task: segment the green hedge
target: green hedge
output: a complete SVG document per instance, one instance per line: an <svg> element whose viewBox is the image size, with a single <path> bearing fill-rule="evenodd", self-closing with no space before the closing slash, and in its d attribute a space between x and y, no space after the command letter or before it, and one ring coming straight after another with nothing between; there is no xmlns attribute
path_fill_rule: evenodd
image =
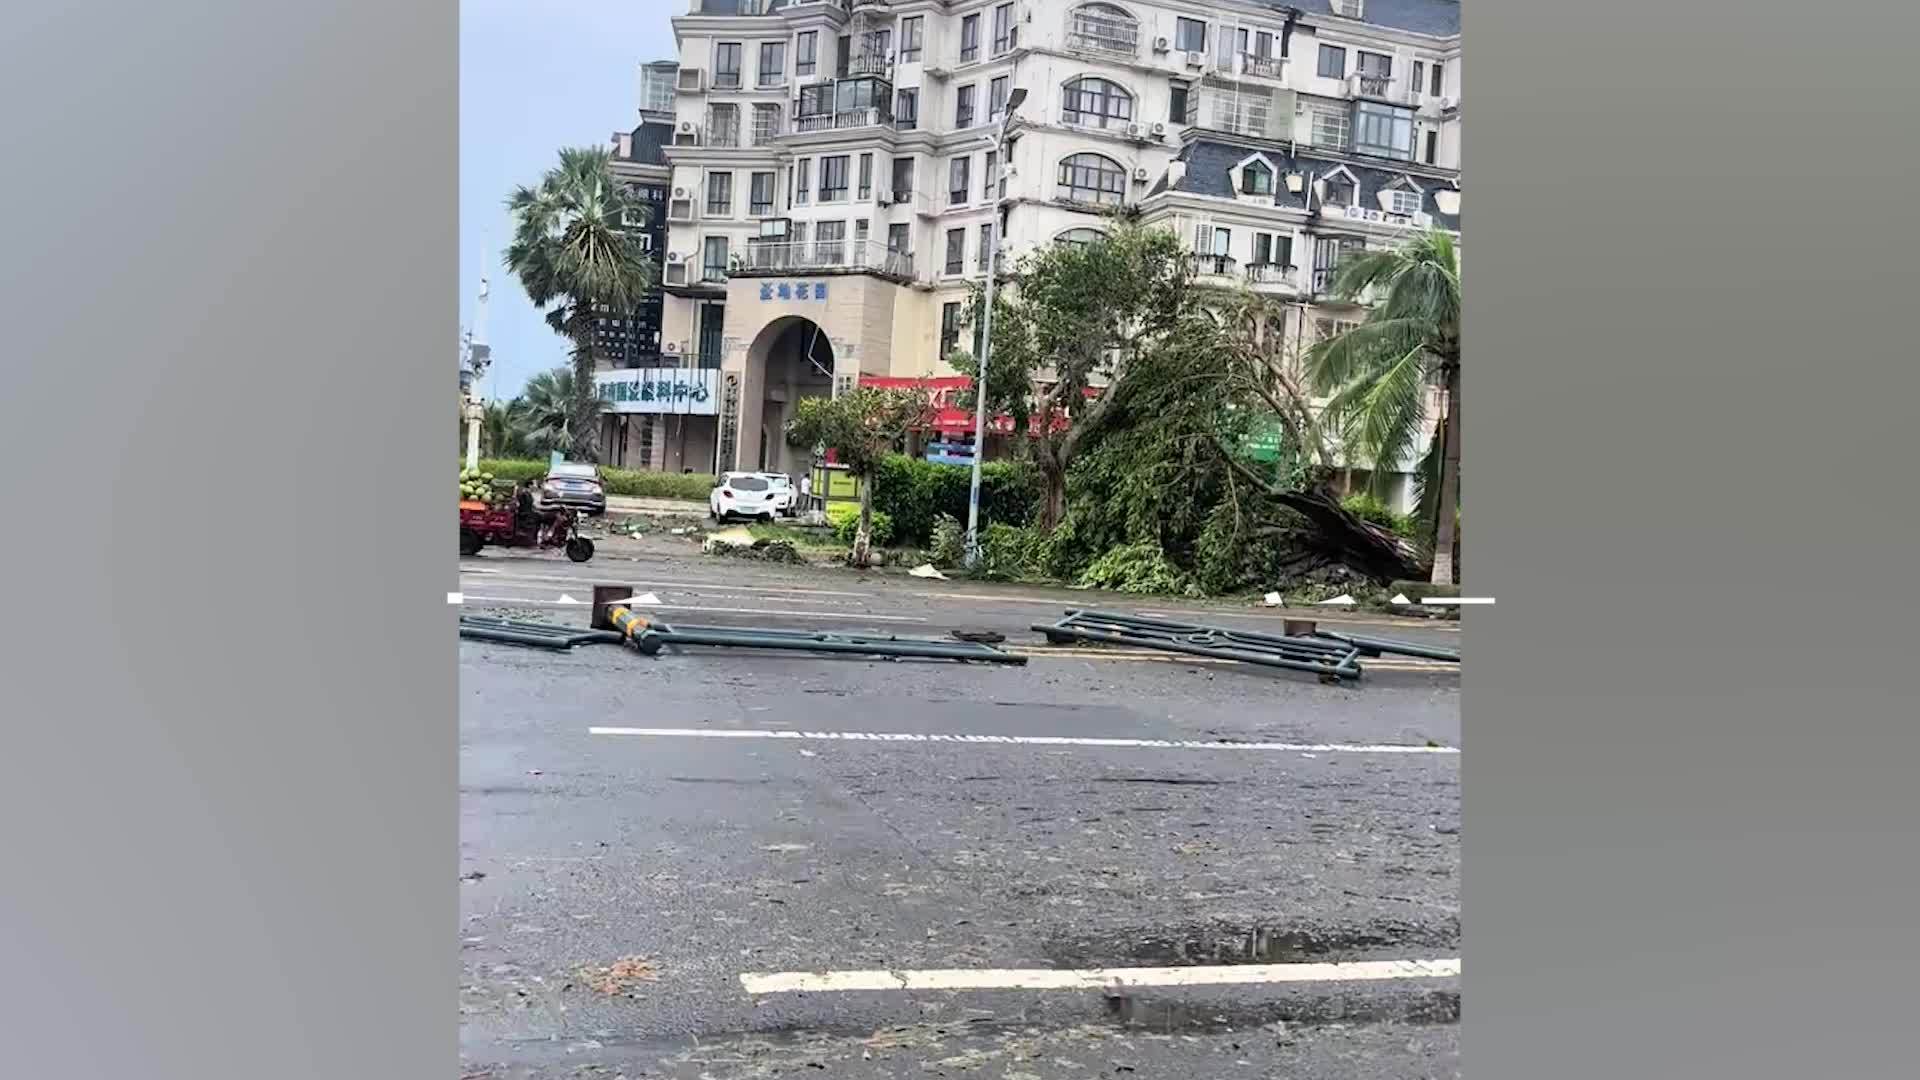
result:
<svg viewBox="0 0 1920 1080"><path fill-rule="evenodd" d="M715 477L708 474L681 474L646 471L634 471L601 466L599 470L605 491L610 495L705 501L715 484ZM548 462L533 460L483 460L479 463L482 470L493 474L497 481L516 482L525 479L538 479L546 475Z"/></svg>
<svg viewBox="0 0 1920 1080"><path fill-rule="evenodd" d="M892 518L894 542L922 546L928 543L939 515L945 514L961 522L966 521L972 473L968 466L933 463L901 455L891 455L881 461L874 478L873 507ZM1026 462L989 462L982 469L981 512L983 523L1024 526L1035 518L1043 491L1037 471Z"/></svg>

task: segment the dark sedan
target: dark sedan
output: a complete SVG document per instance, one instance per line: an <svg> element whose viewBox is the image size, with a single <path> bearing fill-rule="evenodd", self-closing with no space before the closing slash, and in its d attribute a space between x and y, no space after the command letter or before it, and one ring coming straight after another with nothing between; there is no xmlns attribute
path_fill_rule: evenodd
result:
<svg viewBox="0 0 1920 1080"><path fill-rule="evenodd" d="M594 464L564 463L552 466L539 487L536 498L537 505L542 509L566 507L594 516L604 515L607 505L603 483Z"/></svg>

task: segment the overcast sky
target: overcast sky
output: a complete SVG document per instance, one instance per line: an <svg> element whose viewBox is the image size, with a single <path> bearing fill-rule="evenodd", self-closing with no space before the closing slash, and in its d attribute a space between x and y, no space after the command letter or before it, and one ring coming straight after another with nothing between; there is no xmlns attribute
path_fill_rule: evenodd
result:
<svg viewBox="0 0 1920 1080"><path fill-rule="evenodd" d="M513 397L533 373L568 362L566 342L553 333L498 261L511 226L502 201L515 184L535 182L563 145L606 146L614 130L631 130L637 123L637 65L676 56L669 19L687 10L687 0L463 0L460 35L460 326L471 325L483 265L491 283L487 336L494 349L487 389L492 396ZM449 341L447 361L452 363L458 341Z"/></svg>

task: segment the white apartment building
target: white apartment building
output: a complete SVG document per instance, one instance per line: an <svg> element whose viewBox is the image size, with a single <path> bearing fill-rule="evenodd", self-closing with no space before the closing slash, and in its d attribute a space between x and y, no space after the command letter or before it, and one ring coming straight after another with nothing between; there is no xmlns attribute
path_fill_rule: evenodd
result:
<svg viewBox="0 0 1920 1080"><path fill-rule="evenodd" d="M962 341L967 288L984 273L986 246L997 229L1004 267L1036 245L1088 239L1121 206L1190 238L1205 286L1254 289L1292 302L1284 333L1302 343L1361 316L1325 296L1334 266L1353 248L1392 245L1417 226L1460 230L1460 5L1457 0L1301 0L1296 4L1162 0L1042 4L1027 0L698 0L673 22L678 50L672 106L661 356L695 386L659 407L623 390L629 411L695 405L676 453L649 439L655 467L795 470L804 464L780 435L794 402L862 379L954 376L943 358ZM997 144L1008 102L1023 90L1004 148ZM667 68L651 65L656 110Z"/></svg>

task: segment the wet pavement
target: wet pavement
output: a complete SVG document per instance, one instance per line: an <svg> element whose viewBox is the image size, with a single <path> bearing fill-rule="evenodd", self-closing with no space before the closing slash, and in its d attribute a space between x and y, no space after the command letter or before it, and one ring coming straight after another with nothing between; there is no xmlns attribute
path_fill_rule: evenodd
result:
<svg viewBox="0 0 1920 1080"><path fill-rule="evenodd" d="M650 658L610 645L553 653L482 642L461 642L461 1049L470 1077L1191 1076L1439 1077L1457 1075L1458 977L1279 981L1065 990L1022 987L1020 973L1107 968L1273 971L1299 966L1459 958L1459 755L1460 731L1457 672L1446 665L1370 661L1360 686L1322 686L1311 676L1046 644L1026 626L1075 605L1169 614L1277 631L1273 612L774 566L672 554L574 564L486 555L461 561L467 611L512 607L584 624L583 600L597 581L653 592L667 621L941 635L954 628L997 630L1033 658L1025 668L701 650ZM952 970L1007 972L1005 984L970 990L902 989L747 994L742 974ZM1457 628L1355 615L1346 626L1459 648ZM890 738L740 738L750 731ZM1218 748L1217 742L1259 742L1275 749ZM1147 745L1086 744L1100 739L1154 740ZM676 733L594 734L593 727ZM1324 744L1371 750L1279 749Z"/></svg>

